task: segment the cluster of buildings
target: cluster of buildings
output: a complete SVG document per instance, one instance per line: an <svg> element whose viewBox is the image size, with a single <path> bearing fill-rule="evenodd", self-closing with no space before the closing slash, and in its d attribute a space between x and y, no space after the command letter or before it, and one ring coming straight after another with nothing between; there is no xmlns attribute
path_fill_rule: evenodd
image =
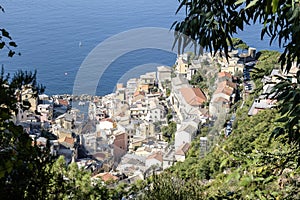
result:
<svg viewBox="0 0 300 200"><path fill-rule="evenodd" d="M18 111L14 117L14 122L18 125L22 125L25 131L33 140L33 145L37 145L42 148L46 147L48 143L51 145L51 154L55 156L64 155L67 162L71 162L74 154L76 139L74 136L74 132L71 131L74 126L73 114L81 115L78 111L73 110L71 114L66 112L70 110L70 98L65 98L61 96L49 96L44 94L38 95L31 85L24 85L21 90L16 91Z"/></svg>
<svg viewBox="0 0 300 200"><path fill-rule="evenodd" d="M255 115L260 111L265 109L269 109L275 106L276 106L276 99L272 98L274 97L273 89L275 85L281 81L280 78L287 79L291 80L291 82L297 84L297 73L299 70L295 62L288 73L284 71L284 72L278 68L277 69L275 68L271 71L270 75L265 75L262 79L263 88L261 94L256 98L255 98L253 103L248 112L248 115L251 116Z"/></svg>
<svg viewBox="0 0 300 200"><path fill-rule="evenodd" d="M63 155L67 162L76 162L79 167L92 172L94 179L109 180L129 182L144 178L154 171L160 172L177 162L184 161L192 142L199 133L202 126L209 124L214 118L218 117L220 112L228 112L231 106L235 103L239 96L238 85L235 78L236 73L243 72L243 65L235 52L232 53L229 63L221 58L212 58L208 53L197 59L191 59L190 54L185 54L178 56L174 67L162 66L157 67L157 71L144 74L139 77L128 80L126 84L117 84L115 92L102 97L90 96L80 102L78 106L86 106L87 113L83 114L76 108L72 107L72 100L81 98L66 95L60 96L36 95L30 86L25 86L18 93L21 102L26 101L30 103L30 108L25 111L20 106L19 111L15 118L16 123L22 125L28 134L41 146L45 146L48 141L51 145L51 153L56 156ZM205 69L204 64L207 68L206 73L212 77L213 87L208 91L188 83L198 71ZM173 140L170 144L164 140L161 130L163 126L169 126L170 120L177 124ZM207 137L200 137L200 144L201 156L208 148L209 143ZM219 66L221 72L209 69L214 65ZM251 49L248 56L242 58L242 60L248 59L255 50ZM253 110L259 108L257 103ZM52 139L47 139L50 133ZM259 101L264 101L262 96Z"/></svg>
<svg viewBox="0 0 300 200"><path fill-rule="evenodd" d="M189 84L187 79L170 67L164 66L159 66L156 72L151 72L129 80L126 85L121 84L117 84L115 92L100 98L95 98L89 104L89 121L94 123L95 128L88 132L81 133L80 136L82 145L94 156L111 152L113 164L111 168L115 173L124 174L129 182L135 179L143 178L153 171L161 171L173 165L175 162L184 160L189 149L192 141L199 132L201 122L205 123L208 118L207 111L204 105L207 100L207 98L200 88L195 88ZM172 115L177 125L177 130L175 133L175 141L171 144L164 141L161 131L161 126L168 126L167 114Z"/></svg>

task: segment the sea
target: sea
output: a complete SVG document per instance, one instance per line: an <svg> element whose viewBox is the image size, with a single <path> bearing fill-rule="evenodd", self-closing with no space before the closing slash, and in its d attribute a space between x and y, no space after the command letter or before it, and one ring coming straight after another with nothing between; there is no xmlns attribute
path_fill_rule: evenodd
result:
<svg viewBox="0 0 300 200"><path fill-rule="evenodd" d="M46 93L51 95L58 94L72 94L75 80L80 68L88 56L98 47L106 41L120 34L149 27L161 28L169 30L174 21L183 19L184 13L175 14L179 4L178 0L83 0L28 0L24 1L14 0L6 0L1 2L1 6L5 9L5 13L0 13L0 26L8 31L18 46L16 51L21 53L21 56L16 55L12 58L7 57L7 51L1 50L0 55L0 63L8 73L13 74L18 70L37 70L38 82L46 86ZM96 85L95 95L103 96L114 91L116 83L121 82L125 83L130 78L138 77L144 73L156 70L157 65L173 66L176 59L176 52L168 51L157 48L150 48L144 47L139 49L133 49L109 61L110 65L103 73ZM249 46L254 47L258 50L269 49L281 51L277 46L269 46L269 40L260 41L260 24L245 28L244 32L239 32L236 36L245 41ZM119 47L115 45L105 52L115 52ZM88 74L83 81L88 84L90 80ZM101 59L106 59L106 55L100 54ZM92 76L95 72L92 70L87 72Z"/></svg>

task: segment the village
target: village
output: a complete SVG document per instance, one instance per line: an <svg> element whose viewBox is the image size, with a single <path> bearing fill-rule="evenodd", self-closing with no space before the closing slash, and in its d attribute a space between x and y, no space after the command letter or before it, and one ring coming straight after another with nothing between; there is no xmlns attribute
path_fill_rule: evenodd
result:
<svg viewBox="0 0 300 200"><path fill-rule="evenodd" d="M193 141L201 132L201 127L221 125L217 133L229 137L232 131L232 124L234 117L233 105L238 101L247 98L247 94L253 91L255 87L249 73L256 63L256 48L249 48L247 53L240 54L236 51L231 51L229 61L219 56L213 57L208 53L197 57L190 53L179 55L174 66L158 66L156 72L149 72L137 78L132 78L125 84L117 84L115 92L102 97L84 95L77 97L70 95L57 95L49 96L45 94L34 95L31 86L23 86L22 90L18 93L21 99L30 103L30 108L24 111L20 105L14 120L17 125L22 125L24 129L33 139L33 144L43 148L50 144L50 153L56 157L63 155L67 163L76 162L80 168L91 171L93 179L130 183L146 178L154 172L158 173L168 168L178 162L184 161ZM268 94L280 76L291 78L298 71L293 66L288 75L275 68L271 74L262 78L263 88L262 94L255 99L248 115L251 116L264 109L271 108L276 104ZM207 136L197 137L200 141L199 151L203 157L211 146L211 138ZM201 74L206 80L196 79L195 85L195 76ZM81 113L79 107L86 107L87 113ZM204 82L199 88L200 81Z"/></svg>

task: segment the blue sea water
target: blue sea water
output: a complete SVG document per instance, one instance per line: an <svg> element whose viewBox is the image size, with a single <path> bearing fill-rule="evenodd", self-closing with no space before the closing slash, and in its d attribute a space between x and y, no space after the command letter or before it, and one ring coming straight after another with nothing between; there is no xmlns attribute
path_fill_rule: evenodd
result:
<svg viewBox="0 0 300 200"><path fill-rule="evenodd" d="M72 93L73 85L77 72L81 64L89 53L100 43L106 39L121 32L135 28L146 27L160 27L169 29L174 21L180 19L182 15L176 16L175 12L178 6L178 0L124 0L120 1L114 0L75 0L71 1L63 0L28 0L24 1L10 0L6 0L1 3L6 12L0 14L1 18L1 26L6 28L10 33L18 45L17 51L21 52L22 56L15 56L9 59L2 50L0 53L0 64L3 64L6 72L14 73L18 69L32 70L37 68L38 76L38 81L46 85L46 93L51 94L57 94ZM115 85L122 75L134 67L150 63L158 63L173 66L177 55L170 53L152 49L141 49L122 56L112 63L114 69L119 69L111 71L107 70L99 82L97 90L97 95L104 95L113 91ZM260 26L253 26L237 35L249 44L248 45L255 47L259 50L269 48L268 41L259 41L260 35L259 30ZM156 68L152 67L146 67L151 71ZM271 49L280 50L275 47L271 47Z"/></svg>

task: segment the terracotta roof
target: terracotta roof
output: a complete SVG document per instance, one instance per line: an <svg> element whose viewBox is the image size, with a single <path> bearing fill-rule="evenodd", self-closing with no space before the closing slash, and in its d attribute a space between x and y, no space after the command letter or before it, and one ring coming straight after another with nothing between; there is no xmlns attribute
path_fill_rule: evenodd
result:
<svg viewBox="0 0 300 200"><path fill-rule="evenodd" d="M114 121L110 118L103 118L105 119L101 119L101 121L107 121L113 123Z"/></svg>
<svg viewBox="0 0 300 200"><path fill-rule="evenodd" d="M213 101L216 102L231 102L226 99L221 97L220 97L217 98Z"/></svg>
<svg viewBox="0 0 300 200"><path fill-rule="evenodd" d="M61 105L68 106L69 104L68 100L62 99L57 99L59 104Z"/></svg>
<svg viewBox="0 0 300 200"><path fill-rule="evenodd" d="M133 96L135 97L139 95L141 95L145 96L145 92L143 91L136 91Z"/></svg>
<svg viewBox="0 0 300 200"><path fill-rule="evenodd" d="M236 87L236 84L230 81L224 81L220 83L219 83L217 88L215 92L214 93L214 94L223 93L229 96L231 95Z"/></svg>
<svg viewBox="0 0 300 200"><path fill-rule="evenodd" d="M203 104L207 99L203 93L200 88L181 88L180 91L182 95L187 103L193 106L198 106Z"/></svg>
<svg viewBox="0 0 300 200"><path fill-rule="evenodd" d="M219 72L218 74L218 78L225 77L232 78L232 75L228 72Z"/></svg>
<svg viewBox="0 0 300 200"><path fill-rule="evenodd" d="M163 162L163 159L162 152L159 151L147 157L147 160L151 159L155 159L161 162Z"/></svg>
<svg viewBox="0 0 300 200"><path fill-rule="evenodd" d="M226 82L226 86L230 87L234 89L238 88L237 87L236 83L233 83L233 82L226 80L228 81L224 81Z"/></svg>
<svg viewBox="0 0 300 200"><path fill-rule="evenodd" d="M94 178L96 178L100 177L103 181L107 182L108 181L113 181L118 180L118 177L115 176L107 172L103 173L101 173L94 176Z"/></svg>
<svg viewBox="0 0 300 200"><path fill-rule="evenodd" d="M74 140L75 142L74 138L69 137L65 136L66 137L59 138L58 141L60 143L66 143L70 145L74 145Z"/></svg>
<svg viewBox="0 0 300 200"><path fill-rule="evenodd" d="M178 155L180 155L185 156L188 151L190 148L190 144L189 143L185 143L181 145L177 150L175 154Z"/></svg>

